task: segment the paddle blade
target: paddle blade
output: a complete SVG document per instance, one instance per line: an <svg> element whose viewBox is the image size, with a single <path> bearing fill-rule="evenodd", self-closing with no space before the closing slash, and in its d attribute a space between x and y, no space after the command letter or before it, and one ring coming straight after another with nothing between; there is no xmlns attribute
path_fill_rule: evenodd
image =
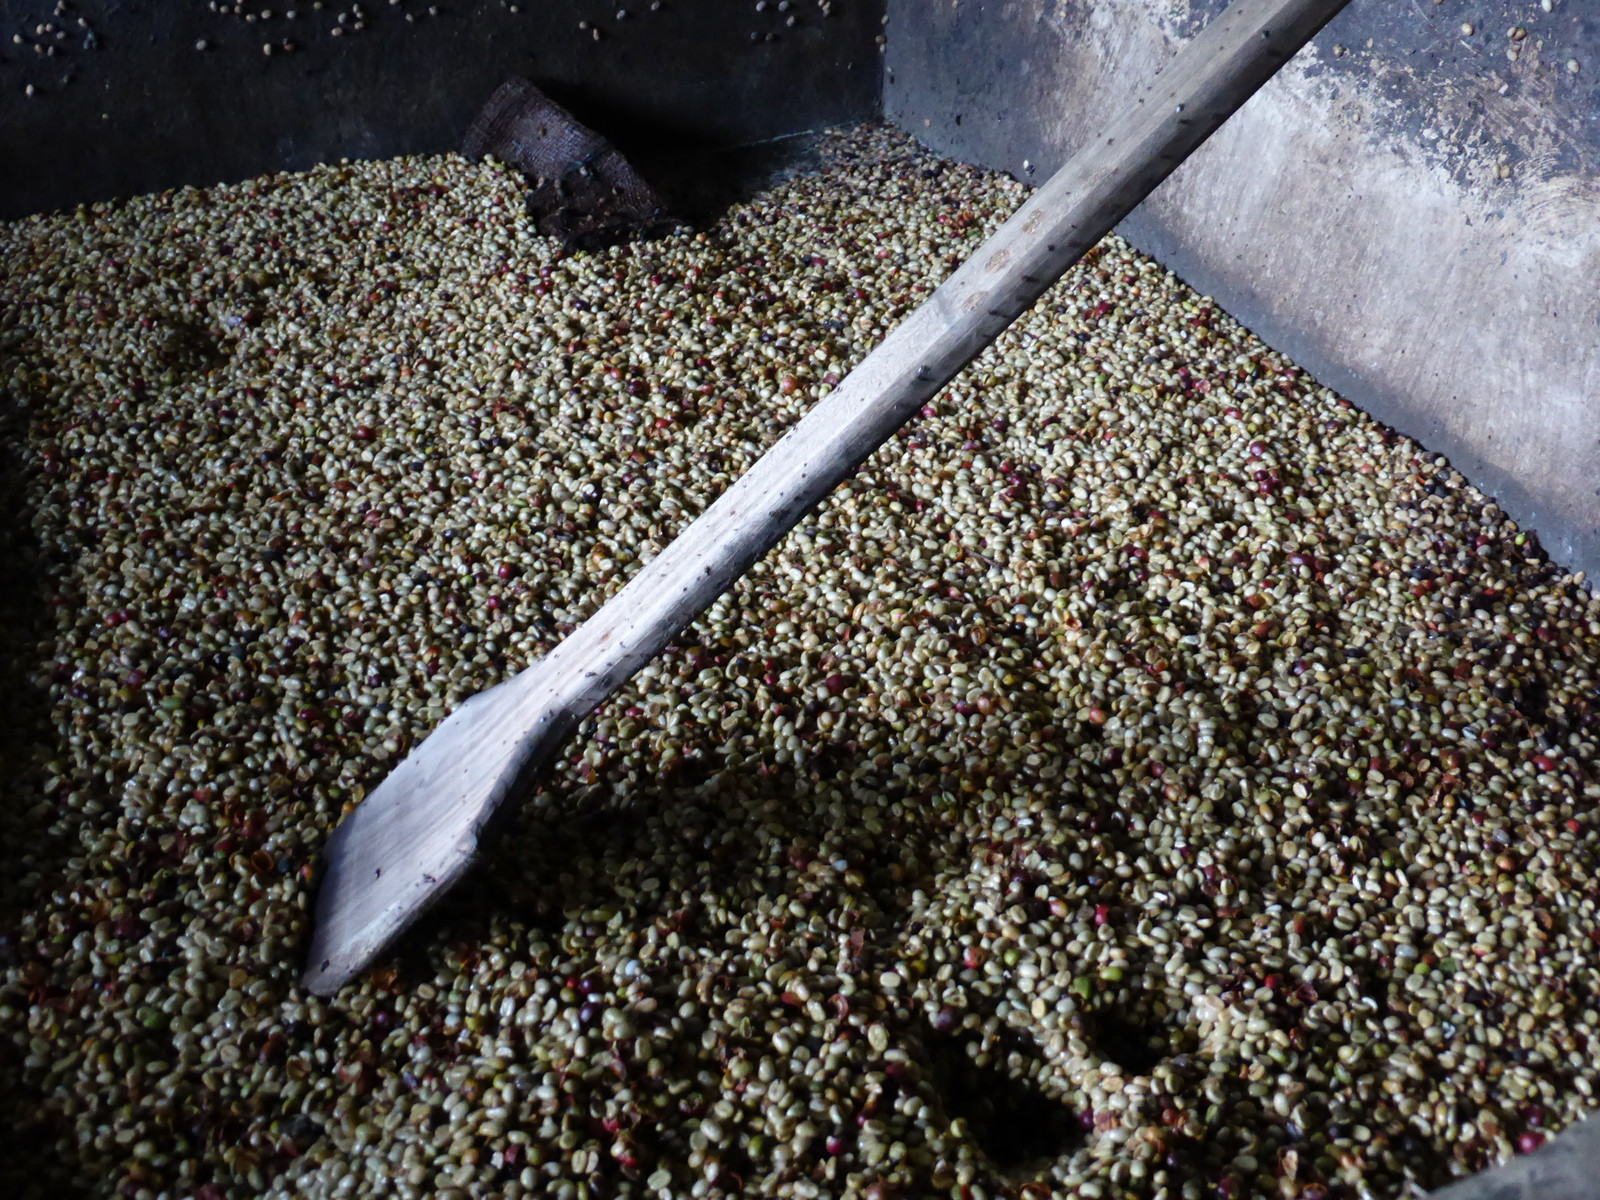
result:
<svg viewBox="0 0 1600 1200"><path fill-rule="evenodd" d="M539 704L539 690L525 675L470 698L435 729L338 825L324 851L325 869L317 900L313 941L303 981L314 994L331 995L363 969L457 881L474 858L485 823L557 746L574 722L559 707Z"/></svg>

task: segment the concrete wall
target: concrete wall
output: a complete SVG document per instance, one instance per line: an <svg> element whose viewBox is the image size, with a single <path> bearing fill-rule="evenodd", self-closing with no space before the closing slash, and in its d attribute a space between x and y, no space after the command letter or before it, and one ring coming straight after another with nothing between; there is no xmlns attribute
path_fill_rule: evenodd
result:
<svg viewBox="0 0 1600 1200"><path fill-rule="evenodd" d="M1488 0L1356 0L1324 33L1146 202L1121 230L1261 335L1374 414L1443 454L1539 536L1557 562L1600 574L1600 5L1587 0ZM942 152L1042 181L1224 3L1215 0L889 0L886 114Z"/></svg>
<svg viewBox="0 0 1600 1200"><path fill-rule="evenodd" d="M883 0L830 0L828 14L816 0L793 0L787 11L719 0L624 0L364 0L256 0L215 13L199 0L0 0L0 219L188 183L207 184L344 158L454 149L476 110L509 74L526 75L628 149L676 140L705 144L738 144L873 115L879 110Z"/></svg>

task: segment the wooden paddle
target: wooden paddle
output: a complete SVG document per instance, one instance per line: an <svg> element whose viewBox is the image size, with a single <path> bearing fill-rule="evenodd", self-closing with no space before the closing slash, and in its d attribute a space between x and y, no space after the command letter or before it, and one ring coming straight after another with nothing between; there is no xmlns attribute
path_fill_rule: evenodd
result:
<svg viewBox="0 0 1600 1200"><path fill-rule="evenodd" d="M315 993L331 994L362 969L462 875L473 859L487 820L504 801L518 793L579 721L664 648L803 516L914 414L1130 211L1342 7L1347 0L1237 0L1188 45L1118 120L1052 177L909 318L601 610L545 657L512 679L464 702L343 821L329 840L305 984Z"/></svg>

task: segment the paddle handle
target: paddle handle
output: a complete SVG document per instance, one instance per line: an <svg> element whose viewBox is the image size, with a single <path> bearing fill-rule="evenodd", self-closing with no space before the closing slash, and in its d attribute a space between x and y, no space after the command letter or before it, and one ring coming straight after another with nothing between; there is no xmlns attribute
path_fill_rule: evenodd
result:
<svg viewBox="0 0 1600 1200"><path fill-rule="evenodd" d="M1057 172L922 305L635 578L536 667L543 686L529 689L529 709L543 709L553 690L574 717L588 713L656 655L773 545L989 344L1164 179L1338 11L1347 0L1238 0L1191 41L1122 116Z"/></svg>
<svg viewBox="0 0 1600 1200"><path fill-rule="evenodd" d="M1235 0L1104 133L1053 177L910 317L701 516L577 631L516 678L465 701L348 816L328 840L305 984L314 993L330 995L394 939L468 868L492 814L522 787L576 723L665 647L808 511L849 474L1126 214L1340 8L1345 0Z"/></svg>

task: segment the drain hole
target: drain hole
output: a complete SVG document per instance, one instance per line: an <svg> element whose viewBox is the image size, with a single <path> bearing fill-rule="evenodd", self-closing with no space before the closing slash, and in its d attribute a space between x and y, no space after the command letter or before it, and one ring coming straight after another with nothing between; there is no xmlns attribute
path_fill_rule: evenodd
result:
<svg viewBox="0 0 1600 1200"><path fill-rule="evenodd" d="M1051 1160L1074 1152L1083 1142L1083 1128L1076 1111L1019 1074L1013 1054L1036 1063L1044 1058L1036 1045L1023 1034L1006 1029L986 1053L976 1035L931 1033L926 1037L932 1078L949 1118L963 1118L975 1142L1001 1172L1016 1172L1042 1160Z"/></svg>
<svg viewBox="0 0 1600 1200"><path fill-rule="evenodd" d="M1162 1033L1126 1020L1113 1014L1101 1012L1094 1016L1094 1043L1102 1056L1132 1076L1145 1076L1151 1074L1155 1066L1170 1054L1168 1038Z"/></svg>

